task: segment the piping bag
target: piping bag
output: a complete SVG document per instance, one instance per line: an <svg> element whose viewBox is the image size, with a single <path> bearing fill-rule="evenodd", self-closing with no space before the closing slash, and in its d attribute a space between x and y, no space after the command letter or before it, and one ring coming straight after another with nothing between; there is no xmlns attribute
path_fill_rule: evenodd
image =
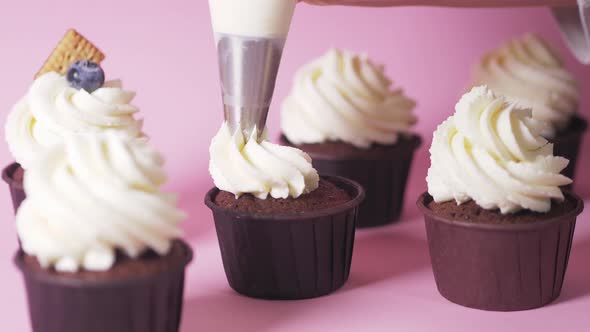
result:
<svg viewBox="0 0 590 332"><path fill-rule="evenodd" d="M572 7L557 7L551 9L571 50L578 60L583 64L590 65L590 0L578 0L578 8Z"/></svg>
<svg viewBox="0 0 590 332"><path fill-rule="evenodd" d="M217 51L225 120L233 133L240 129L246 140L254 136L259 139L265 130L266 121L273 94L279 67L290 24L297 0L209 0L210 10Z"/></svg>

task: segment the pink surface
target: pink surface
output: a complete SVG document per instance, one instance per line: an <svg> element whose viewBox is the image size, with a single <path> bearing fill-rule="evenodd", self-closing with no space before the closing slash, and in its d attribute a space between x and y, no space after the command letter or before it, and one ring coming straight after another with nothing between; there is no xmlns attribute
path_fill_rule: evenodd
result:
<svg viewBox="0 0 590 332"><path fill-rule="evenodd" d="M207 172L208 146L222 119L215 55L206 0L131 1L107 0L85 4L71 0L36 1L22 0L5 3L0 12L0 72L4 83L0 91L0 108L6 113L25 92L38 68L67 28L74 26L99 45L108 54L104 66L109 77L123 77L126 86L139 92L136 101L146 119L146 129L155 145L167 155L171 189L181 193L183 207L191 213L185 225L187 238L196 249L196 259L188 271L185 312L182 331L328 331L434 331L520 331L586 330L590 320L590 268L587 263L590 247L589 212L580 217L569 269L561 298L553 305L534 311L500 314L466 309L446 302L436 291L429 262L423 226L414 204L416 196L425 189L424 179L428 163L427 147L435 126L450 114L457 99L467 83L471 64L487 49L510 37L529 31L540 32L565 52L568 66L583 83L582 112L590 118L590 68L577 64L565 49L555 25L546 9L486 10L408 8L384 9L312 8L301 5L296 14L278 82L274 108L269 123L271 133L278 134L278 105L289 89L294 71L302 64L333 46L368 52L376 61L384 62L393 79L420 102L417 111L421 121L416 129L424 136L425 144L419 152L410 181L402 224L358 234L350 280L343 290L324 298L298 302L271 302L248 299L234 294L226 284L210 212L202 203L204 193L212 184ZM17 245L8 190L0 190L0 295L4 331L25 331L29 329L24 292L19 274L12 266L11 257ZM584 197L590 197L590 178L583 174L590 165L587 140L581 162L578 190ZM0 145L0 165L9 164L11 158L5 145Z"/></svg>

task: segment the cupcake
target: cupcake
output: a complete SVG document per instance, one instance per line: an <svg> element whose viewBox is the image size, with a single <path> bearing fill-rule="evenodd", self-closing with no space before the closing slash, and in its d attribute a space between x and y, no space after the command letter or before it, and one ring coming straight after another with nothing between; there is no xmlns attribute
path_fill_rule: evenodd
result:
<svg viewBox="0 0 590 332"><path fill-rule="evenodd" d="M9 185L12 195L15 212L24 198L22 179L24 171L35 164L36 158L58 143L62 142L64 136L72 134L89 133L98 133L108 129L134 137L142 136L142 122L133 116L139 110L131 104L136 93L124 89L120 80L105 81L104 74L98 63L87 59L101 60L103 56L97 57L97 55L88 51L90 43L74 31L70 30L50 58L23 98L14 106L7 119L5 133L9 149L16 161L4 169L3 178ZM58 59L68 59L68 64L62 64ZM85 60L75 61L84 56Z"/></svg>
<svg viewBox="0 0 590 332"><path fill-rule="evenodd" d="M562 156L570 161L563 174L570 178L574 178L576 162L587 123L578 113L580 90L574 77L564 66L560 56L548 43L539 36L530 33L519 38L510 40L499 48L486 54L474 70L474 79L475 85L486 85L495 92L503 95L511 101L528 108L532 108L533 118L545 122L546 126L540 133L553 143L555 155Z"/></svg>
<svg viewBox="0 0 590 332"><path fill-rule="evenodd" d="M420 146L421 138L410 131L417 120L413 113L415 102L398 89L392 90L392 83L384 72L384 68L371 62L365 55L356 55L346 51L330 50L325 55L305 66L297 73L291 93L283 103L281 120L282 132L281 143L299 148L311 156L314 166L320 173L347 177L360 183L366 189L366 198L359 210L358 227L369 227L387 224L399 219L402 209L407 178L415 150Z"/></svg>
<svg viewBox="0 0 590 332"><path fill-rule="evenodd" d="M455 114L440 125L435 132L431 148L431 166L427 175L428 191L419 198L418 205L425 215L426 228L433 270L438 289L443 296L454 303L473 308L498 311L511 311L531 309L548 304L559 296L564 279L577 217L583 209L583 201L574 194L562 191L559 187L572 183L570 179L560 173L569 164L566 158L553 156L553 145L540 135L543 124L531 117L531 111L494 94L486 87L481 86L464 95L457 105Z"/></svg>
<svg viewBox="0 0 590 332"><path fill-rule="evenodd" d="M101 134L73 135L64 138L63 143L46 150L24 175L24 185L27 195L16 215L16 227L22 246L13 259L23 275L27 293L32 330L36 332L77 332L81 331L140 332L178 332L182 303L185 266L192 260L192 252L189 246L179 238L181 231L178 224L186 215L177 209L175 197L160 190L165 180L162 157L143 141L129 138L116 132L107 131Z"/></svg>
<svg viewBox="0 0 590 332"><path fill-rule="evenodd" d="M216 186L206 194L205 203L212 210L226 275L230 286L237 292L250 297L270 299L300 299L317 297L331 293L342 286L349 277L358 207L364 196L364 191L359 184L341 177L331 176L319 177L308 155L295 148L272 144L264 138L258 139L254 136L245 139L240 130L233 134L225 122L212 141L210 149L210 171Z"/></svg>

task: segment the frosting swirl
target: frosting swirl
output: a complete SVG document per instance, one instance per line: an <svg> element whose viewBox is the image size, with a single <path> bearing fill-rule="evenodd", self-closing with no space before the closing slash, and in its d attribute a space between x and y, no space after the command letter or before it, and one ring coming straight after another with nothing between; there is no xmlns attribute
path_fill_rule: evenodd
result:
<svg viewBox="0 0 590 332"><path fill-rule="evenodd" d="M181 235L178 224L186 215L176 208L176 198L172 195L164 193L159 189L166 179L163 169L163 158L143 140L130 138L117 132L107 131L100 134L72 135L65 137L65 144L59 144L49 149L25 174L24 185L27 197L18 211L16 218L17 231L24 251L30 255L36 256L40 264L45 267L53 266L56 270L73 272L83 268L87 270L108 270L115 262L116 250L120 250L131 258L136 258L149 248L164 256L168 251L173 239Z"/></svg>
<svg viewBox="0 0 590 332"><path fill-rule="evenodd" d="M23 168L28 169L33 163L35 158L50 147L62 141L65 134L100 132L106 129L118 131L133 137L141 136L142 120L135 119L134 114L139 110L130 104L136 93L122 89L121 80L108 81L100 88L91 93L70 87L65 77L54 72L50 72L36 79L30 88L26 96L17 103L8 117L5 130L6 138L9 148L16 160Z"/></svg>
<svg viewBox="0 0 590 332"><path fill-rule="evenodd" d="M368 148L372 143L387 144L395 144L400 134L407 133L417 120L413 113L415 102L404 95L401 89L391 90L392 81L384 74L384 67L373 64L365 55L355 55L349 52L332 49L323 56L300 69L296 75L291 93L283 103L281 124L283 133L293 144L318 143L329 141L342 141L361 148Z"/></svg>
<svg viewBox="0 0 590 332"><path fill-rule="evenodd" d="M577 83L573 76L564 67L562 61L556 52L547 42L537 35L528 34L518 39L510 40L499 48L486 54L475 69L474 78L475 85L487 85L495 92L506 96L509 100L517 102L523 106L532 108L534 118L548 123L550 125L541 133L546 137L554 137L557 131L564 129L569 123L577 109L579 100L579 91Z"/></svg>
<svg viewBox="0 0 590 332"><path fill-rule="evenodd" d="M210 148L210 162L209 169L217 188L234 194L238 197L243 194L248 193L265 200L269 195L274 198L286 198L290 196L294 198L317 189L319 181L319 176L317 172L312 166L310 157L299 149L274 144L263 138L259 141L253 136L246 140L239 129L233 136L228 126L225 122L212 141Z"/></svg>
<svg viewBox="0 0 590 332"><path fill-rule="evenodd" d="M560 187L572 182L560 173L570 162L565 158L553 156L553 145L549 143L540 135L541 123L531 117L530 109L521 108L514 103L507 103L504 97L496 97L486 86L472 88L472 91L463 96L456 106L456 113L440 125L435 132L431 148L431 165L427 175L428 191L437 203L455 199L458 205L472 199L483 209L500 209L501 213L512 213L524 209L540 212L548 212L551 207L551 199L564 200Z"/></svg>

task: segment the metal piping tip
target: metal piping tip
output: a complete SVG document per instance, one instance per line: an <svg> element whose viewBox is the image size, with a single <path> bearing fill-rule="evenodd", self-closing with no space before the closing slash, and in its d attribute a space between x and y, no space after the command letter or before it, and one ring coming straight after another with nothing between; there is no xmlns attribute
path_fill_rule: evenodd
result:
<svg viewBox="0 0 590 332"><path fill-rule="evenodd" d="M216 40L224 108L224 115L231 131L241 130L246 138L251 137L252 131L257 130L256 137L260 138L264 131L269 108L271 102L280 63L285 42L285 38L258 38L224 34L216 34Z"/></svg>

